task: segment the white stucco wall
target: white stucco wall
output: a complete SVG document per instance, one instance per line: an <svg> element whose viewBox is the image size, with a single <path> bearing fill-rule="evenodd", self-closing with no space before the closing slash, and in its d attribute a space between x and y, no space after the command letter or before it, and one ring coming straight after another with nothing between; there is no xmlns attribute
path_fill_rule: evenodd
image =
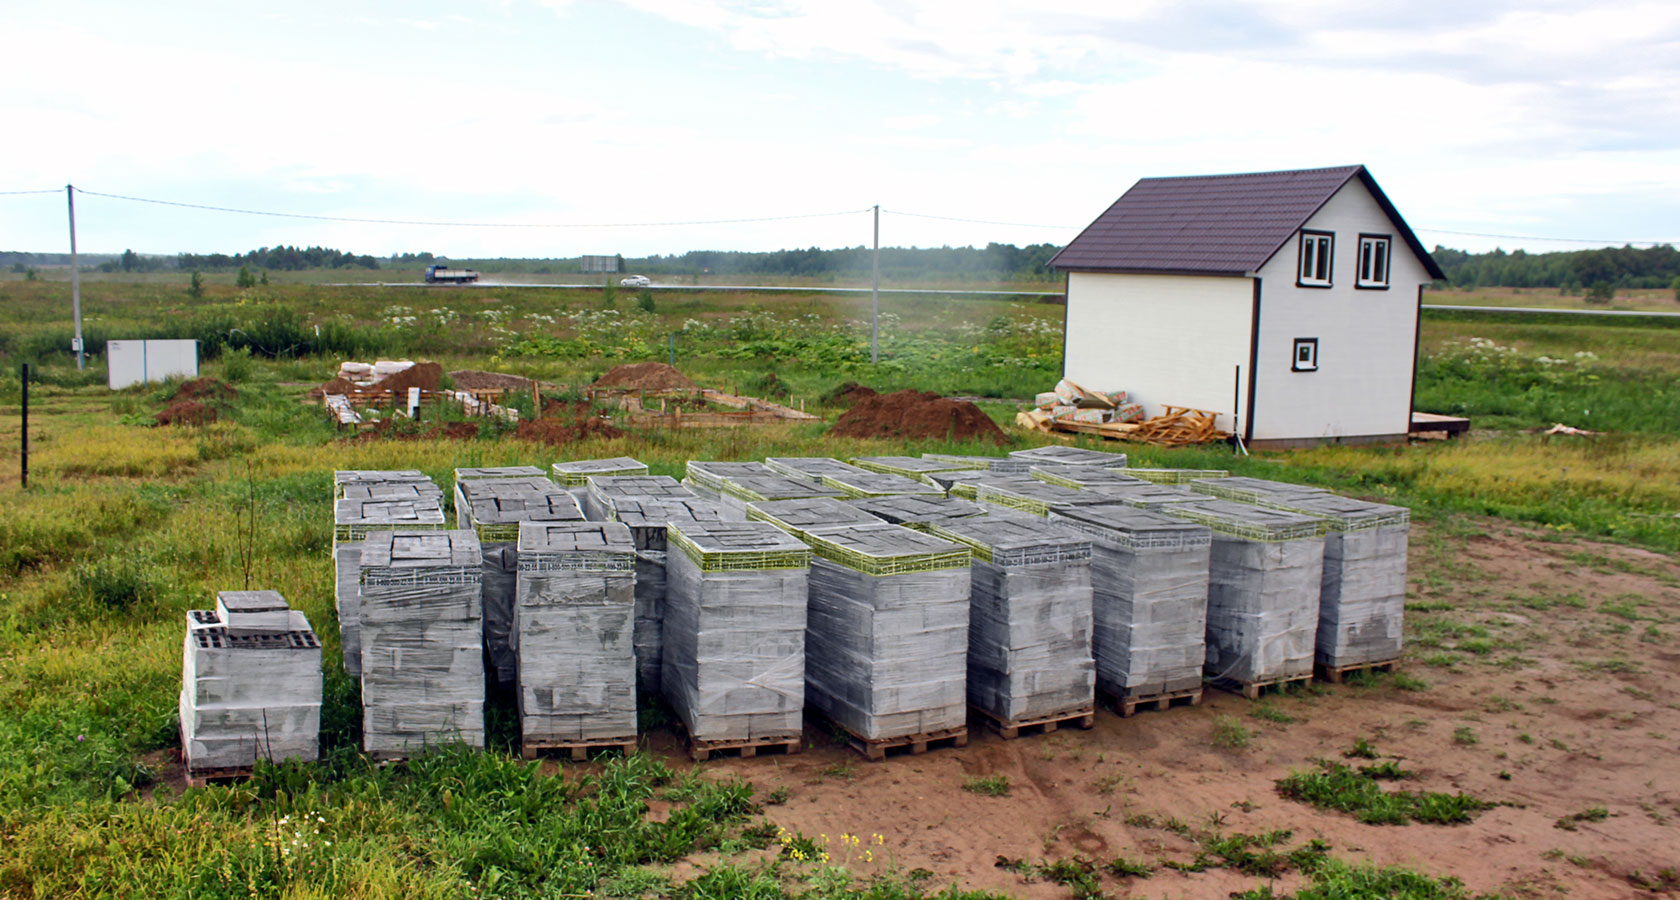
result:
<svg viewBox="0 0 1680 900"><path fill-rule="evenodd" d="M1104 274L1075 272L1069 274L1065 368L1065 375L1086 388L1105 391L1126 390L1145 407L1145 415L1159 415L1163 403L1221 412L1218 428L1232 428L1234 367L1241 365L1243 383L1238 405L1246 404L1253 287L1250 278Z"/></svg>
<svg viewBox="0 0 1680 900"><path fill-rule="evenodd" d="M1403 434L1409 429L1418 288L1430 280L1422 264L1399 237L1393 224L1357 178L1338 191L1303 228L1334 233L1332 286L1328 288L1297 288L1298 242L1290 239L1261 269L1262 294L1253 439L1258 440ZM1359 236L1361 232L1393 235L1389 288L1384 290L1355 289ZM1319 338L1317 372L1291 371L1294 338Z"/></svg>

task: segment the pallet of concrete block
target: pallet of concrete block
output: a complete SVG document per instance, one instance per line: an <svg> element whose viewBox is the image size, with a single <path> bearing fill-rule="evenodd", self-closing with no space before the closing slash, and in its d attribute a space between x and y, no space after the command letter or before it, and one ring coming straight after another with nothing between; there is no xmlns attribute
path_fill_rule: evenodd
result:
<svg viewBox="0 0 1680 900"><path fill-rule="evenodd" d="M972 463L956 462L906 456L871 456L850 458L851 465L869 471L906 477L932 485L931 476L938 473L972 470L976 467Z"/></svg>
<svg viewBox="0 0 1680 900"><path fill-rule="evenodd" d="M1124 468L1127 464L1127 455L1123 453L1115 453L1059 444L1054 444L1022 450L1011 451L1010 456L1034 464L1066 464L1091 465L1106 468Z"/></svg>
<svg viewBox="0 0 1680 900"><path fill-rule="evenodd" d="M947 520L930 525L932 535L967 545L973 551L967 689L969 706L1006 738L1014 738L1024 729L1054 730L1068 721L1088 729L1094 722L1095 665L1092 654L1093 594L1090 539L1062 526L1007 512L995 515Z"/></svg>
<svg viewBox="0 0 1680 900"><path fill-rule="evenodd" d="M1226 500L1211 500L1201 503L1176 503L1161 508L1165 514L1209 526L1213 532L1210 560L1205 675L1218 685L1236 689L1253 700L1265 686L1311 681L1324 552L1321 521L1313 517Z"/></svg>
<svg viewBox="0 0 1680 900"><path fill-rule="evenodd" d="M1183 487L1166 484L1139 482L1127 484L1104 484L1094 485L1087 490L1110 501L1140 508L1157 510L1172 504L1206 502L1208 495L1191 491Z"/></svg>
<svg viewBox="0 0 1680 900"><path fill-rule="evenodd" d="M482 583L484 642L491 670L499 684L512 685L517 664L510 641L518 557L516 542L522 522L579 522L585 518L571 495L545 476L469 478L456 484L457 527L471 530L479 537L483 562Z"/></svg>
<svg viewBox="0 0 1680 900"><path fill-rule="evenodd" d="M811 458L774 457L766 459L766 465L774 471L795 478L801 477L815 479L825 486L840 491L848 498L876 497L902 494L943 495L945 490L935 485L904 476L868 470L829 458Z"/></svg>
<svg viewBox="0 0 1680 900"><path fill-rule="evenodd" d="M1011 484L1024 480L1031 480L1029 472L1023 471L1019 473L1009 474L987 470L973 470L956 472L940 473L930 476L936 484L944 488L950 497L977 502L978 488L984 483Z"/></svg>
<svg viewBox="0 0 1680 900"><path fill-rule="evenodd" d="M830 498L844 498L844 494L837 489L824 486L812 478L782 474L756 463L723 463L690 461L688 465L688 483L704 496L710 498L699 485L698 477L718 486L716 500L727 521L746 522L746 503L793 499Z"/></svg>
<svg viewBox="0 0 1680 900"><path fill-rule="evenodd" d="M1266 499L1274 499L1307 495L1330 495L1328 490L1312 486L1243 476L1200 479L1192 480L1189 484L1190 490L1219 499L1248 503L1259 503Z"/></svg>
<svg viewBox="0 0 1680 900"><path fill-rule="evenodd" d="M815 553L811 568L805 665L807 702L850 735L852 746L870 760L883 759L889 750L902 747L917 755L938 744L967 745L966 666L971 585L970 552L966 545L878 521L796 531Z"/></svg>
<svg viewBox="0 0 1680 900"><path fill-rule="evenodd" d="M411 484L419 490L441 495L441 491L427 475L419 470L338 470L334 472L334 501L354 495L366 500L371 496L369 492L361 489L380 485Z"/></svg>
<svg viewBox="0 0 1680 900"><path fill-rule="evenodd" d="M790 754L800 751L805 679L805 637L811 552L805 544L768 523L672 523L668 529L667 603L663 634L662 679L664 694L686 732L692 758L700 762L715 752L736 752L747 758L762 748L781 748Z"/></svg>
<svg viewBox="0 0 1680 900"><path fill-rule="evenodd" d="M1027 474L1032 464L1030 460L1017 459L1012 456L986 456L928 453L923 453L923 459L952 466L948 471L967 470L989 471L998 474Z"/></svg>
<svg viewBox="0 0 1680 900"><path fill-rule="evenodd" d="M590 521L611 521L615 501L624 498L660 500L695 499L699 495L669 476L592 476L588 479L583 509Z"/></svg>
<svg viewBox="0 0 1680 900"><path fill-rule="evenodd" d="M1046 483L1071 489L1085 489L1099 486L1133 484L1144 484L1145 482L1121 470L1084 464L1034 463L1028 471L1030 476Z"/></svg>
<svg viewBox="0 0 1680 900"><path fill-rule="evenodd" d="M445 744L483 747L485 686L482 643L482 551L476 535L467 529L437 532L385 531L368 534L361 551L362 694L364 751L380 760L409 758Z"/></svg>
<svg viewBox="0 0 1680 900"><path fill-rule="evenodd" d="M613 519L629 528L636 554L635 577L635 623L633 631L639 690L646 693L656 693L660 690L663 622L667 590L667 527L673 522L718 524L724 520L716 503L697 497L660 500L621 498L614 505Z"/></svg>
<svg viewBox="0 0 1680 900"><path fill-rule="evenodd" d="M725 484L737 478L772 476L776 474L761 463L754 462L704 461L690 460L685 464L685 476L681 483L705 499L718 502L725 489Z"/></svg>
<svg viewBox="0 0 1680 900"><path fill-rule="evenodd" d="M348 497L335 501L334 520L335 605L338 615L344 670L350 677L359 677L361 670L359 608L360 565L363 542L369 533L399 529L407 531L442 530L447 527L441 505L441 490L429 496L407 499L364 499ZM353 494L378 486L365 483L350 489ZM402 485L408 490L419 486L416 482Z"/></svg>
<svg viewBox="0 0 1680 900"><path fill-rule="evenodd" d="M847 502L831 498L812 498L751 502L746 505L748 521L764 521L776 526L801 539L810 530L853 525L870 525L881 524L879 519Z"/></svg>
<svg viewBox="0 0 1680 900"><path fill-rule="evenodd" d="M1153 511L1116 503L1054 509L1050 520L1080 533L1092 541L1094 648L1097 690L1111 698L1123 716L1131 716L1139 706L1150 704L1163 709L1180 698L1193 705L1201 702L1210 566L1211 530L1206 526Z"/></svg>
<svg viewBox="0 0 1680 900"><path fill-rule="evenodd" d="M637 741L636 662L633 642L635 547L628 527L620 523L584 522L560 523L526 522L520 525L517 594L514 609L513 644L518 657L518 688L522 754L529 759L546 750L566 750L575 759L585 758L590 749L613 748L631 754Z"/></svg>
<svg viewBox="0 0 1680 900"><path fill-rule="evenodd" d="M1166 468L1141 468L1128 466L1125 470L1126 473L1142 480L1157 484L1168 485L1188 484L1197 480L1221 478L1229 477L1229 471L1216 469Z"/></svg>
<svg viewBox="0 0 1680 900"><path fill-rule="evenodd" d="M594 476L626 476L647 475L649 471L646 464L629 457L619 457L559 462L551 464L552 479L569 491L583 508L585 502L588 478Z"/></svg>
<svg viewBox="0 0 1680 900"><path fill-rule="evenodd" d="M183 684L179 699L181 745L189 785L200 786L214 779L249 776L259 760L275 762L291 759L312 762L318 759L320 716L323 688L321 645L303 612L290 609L285 599L275 591L227 591L218 593L215 610L189 610L183 656Z"/></svg>
<svg viewBox="0 0 1680 900"><path fill-rule="evenodd" d="M549 473L535 466L513 466L487 467L459 467L454 470L455 485L458 489L463 481L547 478Z"/></svg>
<svg viewBox="0 0 1680 900"><path fill-rule="evenodd" d="M1320 518L1326 528L1323 572L1316 643L1316 663L1328 682L1339 683L1348 673L1363 670L1393 668L1401 656L1409 535L1409 509L1325 493L1261 498L1260 505Z"/></svg>
<svg viewBox="0 0 1680 900"><path fill-rule="evenodd" d="M1050 509L1059 506L1073 506L1104 502L1103 496L1096 492L1054 485L1030 476L985 479L975 486L975 500L983 506L1013 510L1041 517L1047 516Z"/></svg>
<svg viewBox="0 0 1680 900"><path fill-rule="evenodd" d="M921 495L894 495L877 498L868 498L849 501L851 505L885 522L902 525L917 530L924 530L933 522L949 518L965 518L987 514L987 509L976 502L953 497L936 497Z"/></svg>

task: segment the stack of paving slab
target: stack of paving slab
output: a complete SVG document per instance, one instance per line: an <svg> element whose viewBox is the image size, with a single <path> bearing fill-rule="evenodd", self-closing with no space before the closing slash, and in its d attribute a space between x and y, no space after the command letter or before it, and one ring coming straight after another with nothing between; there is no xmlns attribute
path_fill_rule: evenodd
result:
<svg viewBox="0 0 1680 900"><path fill-rule="evenodd" d="M1128 484L1105 484L1093 485L1089 490L1111 501L1145 509L1160 509L1170 504L1206 501L1208 495L1194 492L1182 487L1165 484L1140 482Z"/></svg>
<svg viewBox="0 0 1680 900"><path fill-rule="evenodd" d="M515 680L517 661L510 641L518 566L517 539L522 522L578 522L585 518L571 495L543 475L511 477L489 477L461 479L458 472L456 491L457 528L473 530L479 537L483 562L482 583L484 642L493 674L499 683L507 686Z"/></svg>
<svg viewBox="0 0 1680 900"><path fill-rule="evenodd" d="M957 462L905 456L852 457L851 464L865 470L911 478L935 486L932 476L944 473L973 470L978 467L971 462Z"/></svg>
<svg viewBox="0 0 1680 900"><path fill-rule="evenodd" d="M655 694L660 690L663 622L667 591L667 527L672 522L705 523L717 524L723 521L721 512L716 504L702 497L661 500L646 500L635 498L620 498L614 504L613 520L629 527L636 555L635 576L635 623L633 636L640 690Z"/></svg>
<svg viewBox="0 0 1680 900"><path fill-rule="evenodd" d="M374 479L378 472L340 473L336 476L355 474L356 478L340 482L335 475L335 494L341 494L334 504L335 605L338 614L344 670L350 677L359 677L361 669L359 609L359 578L362 541L370 532L400 529L409 531L446 529L446 524L441 503L442 491L428 479L423 481L410 481L411 472L400 472L401 481L380 482Z"/></svg>
<svg viewBox="0 0 1680 900"><path fill-rule="evenodd" d="M1113 453L1063 445L1048 445L1029 449L1012 451L1009 456L1035 464L1061 464L1090 465L1107 468L1124 468L1127 464L1127 455L1123 453Z"/></svg>
<svg viewBox="0 0 1680 900"><path fill-rule="evenodd" d="M1092 653L1093 595L1090 540L1070 529L1043 521L1007 514L944 520L931 525L930 534L967 545L973 552L967 688L969 704L1001 724L1011 725L1062 718L1094 709L1095 666Z"/></svg>
<svg viewBox="0 0 1680 900"><path fill-rule="evenodd" d="M1060 486L1040 480L1029 475L994 478L981 481L975 485L977 502L989 508L1012 510L1042 517L1047 516L1050 509L1060 506L1075 506L1104 502L1104 497L1098 492Z"/></svg>
<svg viewBox="0 0 1680 900"><path fill-rule="evenodd" d="M1257 503L1266 498L1292 497L1309 495L1318 496L1328 496L1332 493L1324 488L1243 476L1200 479L1189 481L1189 490L1220 499L1249 503Z"/></svg>
<svg viewBox="0 0 1680 900"><path fill-rule="evenodd" d="M569 461L551 464L552 479L569 491L582 508L586 509L587 479L593 476L632 476L648 474L648 467L644 463L629 457Z"/></svg>
<svg viewBox="0 0 1680 900"><path fill-rule="evenodd" d="M503 466L501 467L459 467L454 470L455 486L458 490L461 484L466 481L493 479L497 480L521 478L546 478L548 473L535 466Z"/></svg>
<svg viewBox="0 0 1680 900"><path fill-rule="evenodd" d="M1245 685L1260 685L1312 675L1324 552L1321 520L1312 517L1228 500L1210 500L1200 503L1174 503L1161 508L1162 513L1209 526L1212 530L1205 672L1211 679Z"/></svg>
<svg viewBox="0 0 1680 900"><path fill-rule="evenodd" d="M746 522L746 503L758 501L821 498L842 498L846 495L837 489L824 486L815 479L785 474L758 463L729 463L690 461L687 465L687 477L684 484L708 499L715 499L727 521Z"/></svg>
<svg viewBox="0 0 1680 900"><path fill-rule="evenodd" d="M482 553L478 537L470 529L435 532L373 532L362 545L361 568L362 684L364 750L376 758L408 758L440 744L458 743L481 748L484 742L485 673L483 664Z"/></svg>
<svg viewBox="0 0 1680 900"><path fill-rule="evenodd" d="M988 471L1000 474L1027 474L1032 464L1031 460L1019 459L1012 456L982 456L930 453L924 453L922 458L951 466L951 471L966 470Z"/></svg>
<svg viewBox="0 0 1680 900"><path fill-rule="evenodd" d="M1206 526L1126 504L1106 504L1056 509L1050 515L1051 521L1075 530L1092 540L1094 625L1093 644L1098 689L1111 696L1124 699L1164 695L1195 690L1201 686L1204 664L1210 564L1211 530Z"/></svg>
<svg viewBox="0 0 1680 900"><path fill-rule="evenodd" d="M520 524L517 594L514 610L514 644L518 659L519 714L525 749L599 743L634 742L637 732L636 682L637 670L633 638L635 595L635 546L628 527L620 523L584 522L528 522Z"/></svg>
<svg viewBox="0 0 1680 900"><path fill-rule="evenodd" d="M967 713L966 670L971 586L970 553L967 546L874 519L871 524L809 525L793 532L812 548L805 669L807 702L863 742L877 742L910 737L939 738L965 726Z"/></svg>
<svg viewBox="0 0 1680 900"><path fill-rule="evenodd" d="M402 484L414 484L425 490L428 486L435 490L436 484L421 470L337 470L334 474L334 500L341 499L351 495L354 489L379 485ZM364 498L370 496L365 493L357 494Z"/></svg>
<svg viewBox="0 0 1680 900"><path fill-rule="evenodd" d="M1073 489L1085 489L1097 486L1128 485L1147 484L1142 480L1130 475L1121 470L1086 464L1069 464L1035 463L1029 469L1029 476L1050 484Z"/></svg>
<svg viewBox="0 0 1680 900"><path fill-rule="evenodd" d="M831 498L813 498L769 501L755 501L746 505L748 521L765 521L801 538L810 530L855 525L878 525L882 522L873 515L846 502Z"/></svg>
<svg viewBox="0 0 1680 900"><path fill-rule="evenodd" d="M897 495L885 497L854 500L850 504L888 523L902 525L918 530L925 530L931 523L948 518L967 518L987 514L987 508L971 501L953 497L933 497L921 495Z"/></svg>
<svg viewBox="0 0 1680 900"><path fill-rule="evenodd" d="M1164 485L1187 484L1197 480L1224 478L1230 476L1227 470L1207 469L1165 468L1138 468L1129 466L1125 469L1126 473L1143 480Z"/></svg>
<svg viewBox="0 0 1680 900"><path fill-rule="evenodd" d="M772 457L766 460L766 465L773 470L789 476L815 479L825 486L841 491L847 498L860 498L910 494L915 495L943 496L944 489L931 483L900 475L868 470L829 458Z"/></svg>
<svg viewBox="0 0 1680 900"><path fill-rule="evenodd" d="M663 637L662 680L664 694L698 748L706 744L796 742L802 730L805 676L805 637L811 552L805 544L766 522L672 523L668 529L668 591Z"/></svg>
<svg viewBox="0 0 1680 900"><path fill-rule="evenodd" d="M277 762L286 759L313 761L318 758L320 714L323 689L321 646L302 611L291 610L283 597L275 591L227 591L218 593L216 609L188 611L183 661L183 685L179 701L182 746L189 777L248 772L258 760Z"/></svg>
<svg viewBox="0 0 1680 900"><path fill-rule="evenodd" d="M986 484L1011 484L1031 479L1029 463L1026 467L1019 473L1006 473L994 470L978 470L958 472L940 473L931 476L936 483L947 491L948 496L977 502L979 486Z"/></svg>
<svg viewBox="0 0 1680 900"><path fill-rule="evenodd" d="M1316 644L1317 662L1331 669L1395 661L1401 655L1409 536L1409 509L1329 494L1300 493L1259 497L1259 505L1316 517L1326 524L1324 560Z"/></svg>
<svg viewBox="0 0 1680 900"><path fill-rule="evenodd" d="M590 521L611 521L615 502L622 498L634 498L640 500L669 500L696 499L699 495L669 476L591 476L588 480L583 510Z"/></svg>

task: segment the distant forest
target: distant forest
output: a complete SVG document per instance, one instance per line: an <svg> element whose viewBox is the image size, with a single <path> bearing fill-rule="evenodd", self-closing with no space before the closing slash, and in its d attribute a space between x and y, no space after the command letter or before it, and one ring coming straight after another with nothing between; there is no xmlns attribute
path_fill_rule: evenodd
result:
<svg viewBox="0 0 1680 900"><path fill-rule="evenodd" d="M1670 288L1680 276L1680 251L1670 244L1644 248L1626 247L1530 254L1524 251L1475 253L1438 246L1431 253L1446 275L1445 287L1552 287L1569 291ZM865 246L835 249L786 249L766 252L710 251L621 259L621 272L655 276L720 275L780 276L855 281L869 277L872 252ZM83 254L83 265L107 272L239 269L286 271L309 269L417 269L444 258L425 251L378 258L329 248L280 246L236 254L180 254L173 256ZM881 248L881 274L888 280L1055 281L1060 278L1045 265L1060 247L1053 244L1016 245L991 243L983 247ZM563 275L582 274L582 258L541 258L451 259L449 264L486 271ZM0 251L0 264L21 270L26 265L68 265L68 254Z"/></svg>

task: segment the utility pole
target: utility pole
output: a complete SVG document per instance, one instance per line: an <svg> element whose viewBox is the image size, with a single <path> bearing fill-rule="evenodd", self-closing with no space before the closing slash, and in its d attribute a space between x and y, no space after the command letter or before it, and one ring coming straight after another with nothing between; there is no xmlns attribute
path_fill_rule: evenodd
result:
<svg viewBox="0 0 1680 900"><path fill-rule="evenodd" d="M880 310L879 291L879 206L877 203L873 208L874 223L872 299L873 303L871 338L871 352L872 366L878 364L879 353L878 348L879 316Z"/></svg>
<svg viewBox="0 0 1680 900"><path fill-rule="evenodd" d="M75 333L74 346L79 371L85 368L83 344L82 323L79 289L79 264L77 248L75 224L74 191L73 185L66 185L69 216L73 312Z"/></svg>

